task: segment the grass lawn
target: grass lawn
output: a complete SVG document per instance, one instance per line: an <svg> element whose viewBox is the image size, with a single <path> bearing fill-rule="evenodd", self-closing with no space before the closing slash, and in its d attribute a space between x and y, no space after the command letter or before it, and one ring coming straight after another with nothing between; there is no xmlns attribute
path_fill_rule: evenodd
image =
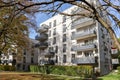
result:
<svg viewBox="0 0 120 80"><path fill-rule="evenodd" d="M35 73L37 74L33 73L35 74L31 73L26 73L22 72L24 73L18 72L0 72L0 80L80 80L80 78L76 78L65 76L55 76L51 75L39 74Z"/></svg>
<svg viewBox="0 0 120 80"><path fill-rule="evenodd" d="M102 77L101 76L101 80L120 80L120 74L117 74L119 73L112 71L114 72L112 72L109 74Z"/></svg>
<svg viewBox="0 0 120 80"><path fill-rule="evenodd" d="M0 72L0 80L82 80L78 77L74 77L61 75L60 76L56 75L48 75L35 73L23 72ZM102 77L98 78L98 80L120 80L120 74L117 74L119 73L112 71L114 72L112 72L109 74Z"/></svg>

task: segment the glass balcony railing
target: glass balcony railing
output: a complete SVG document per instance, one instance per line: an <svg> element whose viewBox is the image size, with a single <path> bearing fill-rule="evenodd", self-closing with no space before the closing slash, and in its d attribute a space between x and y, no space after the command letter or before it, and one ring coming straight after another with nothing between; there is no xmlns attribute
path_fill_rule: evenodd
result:
<svg viewBox="0 0 120 80"><path fill-rule="evenodd" d="M40 34L42 35L38 35L34 38L37 40L44 40L48 39L48 35L46 34Z"/></svg>
<svg viewBox="0 0 120 80"><path fill-rule="evenodd" d="M49 27L50 26L48 26L44 24L42 25L41 26L38 30L39 33L40 31L40 33L48 31Z"/></svg>
<svg viewBox="0 0 120 80"><path fill-rule="evenodd" d="M80 33L81 32L77 32L74 34L72 36L73 39L82 39L94 36L96 36L96 31L94 30L90 31L87 31Z"/></svg>
<svg viewBox="0 0 120 80"><path fill-rule="evenodd" d="M86 57L74 58L76 59L72 60L72 63L79 64L95 64L96 62L95 61L95 57L93 56L89 56L91 57Z"/></svg>
<svg viewBox="0 0 120 80"><path fill-rule="evenodd" d="M46 42L41 43L39 44L39 48L47 48L48 47L48 43Z"/></svg>
<svg viewBox="0 0 120 80"><path fill-rule="evenodd" d="M97 45L94 43L89 44L81 45L79 44L72 46L72 49L75 51L80 51L91 50L97 48Z"/></svg>
<svg viewBox="0 0 120 80"><path fill-rule="evenodd" d="M90 18L81 18L83 19L76 20L72 22L72 29L77 28L83 27L86 26L93 24L94 21Z"/></svg>

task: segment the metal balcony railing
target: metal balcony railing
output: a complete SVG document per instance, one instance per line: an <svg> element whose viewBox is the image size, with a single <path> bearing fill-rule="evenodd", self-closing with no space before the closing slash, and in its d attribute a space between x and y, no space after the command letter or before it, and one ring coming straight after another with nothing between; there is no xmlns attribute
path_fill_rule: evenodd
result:
<svg viewBox="0 0 120 80"><path fill-rule="evenodd" d="M79 64L95 64L95 57L93 56L89 56L91 57L84 57L76 58L72 60L72 63Z"/></svg>
<svg viewBox="0 0 120 80"><path fill-rule="evenodd" d="M77 32L74 34L72 36L73 39L82 39L94 36L96 36L96 31L94 30L90 31L87 31L80 33L81 32Z"/></svg>
<svg viewBox="0 0 120 80"><path fill-rule="evenodd" d="M72 23L72 29L77 28L78 28L90 25L94 23L94 21L90 18L81 18L83 19L74 20Z"/></svg>
<svg viewBox="0 0 120 80"><path fill-rule="evenodd" d="M75 52L76 51L80 51L91 50L97 48L96 44L94 43L89 43L91 44L79 45L81 44L73 45L72 48Z"/></svg>

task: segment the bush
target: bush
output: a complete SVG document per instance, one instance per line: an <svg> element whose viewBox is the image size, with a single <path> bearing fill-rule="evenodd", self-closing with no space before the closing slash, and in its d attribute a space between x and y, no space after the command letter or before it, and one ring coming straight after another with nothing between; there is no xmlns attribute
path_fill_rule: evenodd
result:
<svg viewBox="0 0 120 80"><path fill-rule="evenodd" d="M118 73L120 73L120 66L117 67Z"/></svg>
<svg viewBox="0 0 120 80"><path fill-rule="evenodd" d="M0 65L0 71L15 71L16 70L15 66L4 65Z"/></svg>
<svg viewBox="0 0 120 80"><path fill-rule="evenodd" d="M50 65L39 66L35 65L31 65L30 67L30 71L33 72L37 72L51 74L63 75L74 76L87 77L87 78L92 76L92 66L64 66Z"/></svg>

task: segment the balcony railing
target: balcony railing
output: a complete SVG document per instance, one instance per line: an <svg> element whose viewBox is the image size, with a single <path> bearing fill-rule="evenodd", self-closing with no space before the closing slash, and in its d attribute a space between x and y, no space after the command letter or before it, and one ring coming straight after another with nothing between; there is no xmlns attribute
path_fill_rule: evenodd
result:
<svg viewBox="0 0 120 80"><path fill-rule="evenodd" d="M95 57L93 56L89 56L91 57L85 57L75 58L73 61L72 59L72 63L79 64L95 64Z"/></svg>
<svg viewBox="0 0 120 80"><path fill-rule="evenodd" d="M95 43L91 43L92 44L79 45L81 44L73 45L72 48L74 51L83 51L88 50L92 50L98 47L97 46Z"/></svg>
<svg viewBox="0 0 120 80"><path fill-rule="evenodd" d="M48 43L46 42L41 43L39 44L39 48L44 48L48 47Z"/></svg>
<svg viewBox="0 0 120 80"><path fill-rule="evenodd" d="M38 32L42 33L43 32L47 32L48 31L48 27L41 26L38 30Z"/></svg>
<svg viewBox="0 0 120 80"><path fill-rule="evenodd" d="M90 25L94 23L92 19L88 18L84 18L77 20L73 21L72 26L72 30L74 28L78 28Z"/></svg>
<svg viewBox="0 0 120 80"><path fill-rule="evenodd" d="M53 50L46 50L44 55L46 56L44 57L54 57L55 53L55 51Z"/></svg>
<svg viewBox="0 0 120 80"><path fill-rule="evenodd" d="M73 39L82 39L90 37L96 36L96 31L94 30L90 31L86 31L81 33L79 32L77 32L74 34L72 36Z"/></svg>
<svg viewBox="0 0 120 80"><path fill-rule="evenodd" d="M48 39L48 35L46 34L40 34L42 35L38 35L34 38L37 40L47 40Z"/></svg>

